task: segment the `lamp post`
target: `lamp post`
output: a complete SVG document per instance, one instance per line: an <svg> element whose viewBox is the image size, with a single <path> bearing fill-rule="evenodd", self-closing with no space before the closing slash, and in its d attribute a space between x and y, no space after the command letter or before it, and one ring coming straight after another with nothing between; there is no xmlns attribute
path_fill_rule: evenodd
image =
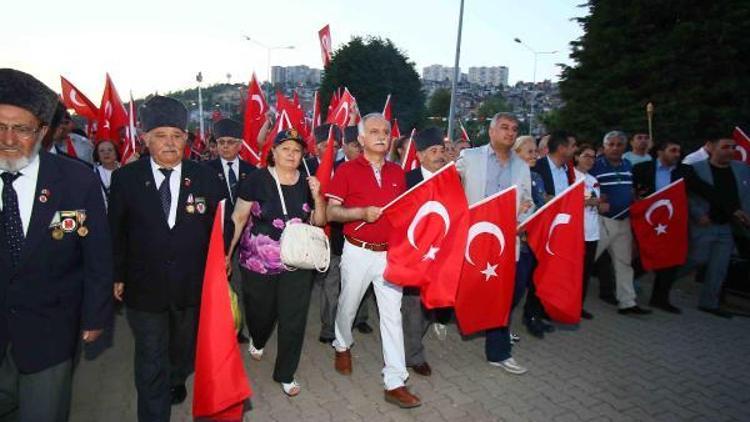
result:
<svg viewBox="0 0 750 422"><path fill-rule="evenodd" d="M460 76L459 66L462 25L464 5L464 0L461 0L458 27L456 50L454 66L454 71L452 83L451 95L449 112L448 123L448 139L453 142L453 134L455 113L455 109L457 80Z"/></svg>
<svg viewBox="0 0 750 422"><path fill-rule="evenodd" d="M271 84L271 54L273 50L292 50L296 47L292 45L282 46L269 46L245 34L243 37L247 41L249 41L257 45L266 50L267 56L267 81Z"/></svg>
<svg viewBox="0 0 750 422"><path fill-rule="evenodd" d="M531 96L529 116L529 134L533 135L534 131L534 116L535 94L536 76L538 55L547 55L556 54L558 50L550 51L538 51L534 49L525 43L520 39L516 37L514 40L515 42L520 44L530 51L531 51L534 56L533 74L533 78Z"/></svg>

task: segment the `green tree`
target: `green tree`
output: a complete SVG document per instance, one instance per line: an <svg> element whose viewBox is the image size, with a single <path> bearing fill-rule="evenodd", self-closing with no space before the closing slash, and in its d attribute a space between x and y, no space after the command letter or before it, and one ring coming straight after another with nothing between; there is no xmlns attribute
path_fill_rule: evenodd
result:
<svg viewBox="0 0 750 422"><path fill-rule="evenodd" d="M428 115L431 117L447 118L449 114L450 103L451 99L451 94L450 90L444 88L440 88L435 90L428 100L427 111Z"/></svg>
<svg viewBox="0 0 750 422"><path fill-rule="evenodd" d="M388 94L392 94L394 117L398 118L399 124L402 130L413 127L420 127L424 123L425 111L425 98L414 63L389 40L372 37L365 38L356 37L335 52L322 80L320 89L322 102L322 111L327 112L327 108L332 92L339 87L347 87L356 98L361 113L381 112Z"/></svg>
<svg viewBox="0 0 750 422"><path fill-rule="evenodd" d="M511 108L509 107L501 94L496 94L486 98L480 105L477 110L477 115L481 121L483 119L488 119L494 116L497 112L511 111Z"/></svg>
<svg viewBox="0 0 750 422"><path fill-rule="evenodd" d="M742 123L750 114L750 61L745 57L750 49L750 8L745 0L717 0L709 2L694 0L591 0L584 6L589 8L589 15L578 19L585 32L581 38L571 43L574 66L563 68L560 90L565 105L560 112L560 124L584 136L599 140L608 129L619 128L628 131L645 131L647 127L645 108L649 101L655 104L654 135L656 140L667 137L692 145L703 142L706 136L717 131L729 134L733 126Z"/></svg>

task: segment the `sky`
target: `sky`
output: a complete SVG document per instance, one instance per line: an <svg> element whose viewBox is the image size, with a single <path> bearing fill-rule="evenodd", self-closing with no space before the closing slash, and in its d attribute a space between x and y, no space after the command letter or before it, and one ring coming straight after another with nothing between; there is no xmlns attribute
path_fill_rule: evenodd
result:
<svg viewBox="0 0 750 422"><path fill-rule="evenodd" d="M271 50L271 65L287 66L302 64L322 69L322 63L317 31L329 23L334 51L355 36L373 35L391 39L415 64L420 76L423 67L434 64L454 66L460 0L391 0L369 1L344 0L314 1L288 0L205 0L201 1L143 0L105 1L99 0L26 0L6 3L0 28L0 67L11 67L33 74L59 93L61 75L67 78L95 103L99 103L104 86L105 72L109 72L123 100L127 101L130 90L136 99L155 92L164 93L196 86L195 75L201 70L206 84L225 82L247 82L254 70L262 81L268 77L268 50L244 38L248 36L267 47L295 46L291 49ZM571 19L587 14L587 9L578 6L584 0L465 0L460 66L464 73L471 66L508 66L511 85L519 80L532 81L535 54L513 40L517 37L535 51L557 51L537 56L537 80L559 79L559 63L571 64L569 43L583 35L580 26Z"/></svg>

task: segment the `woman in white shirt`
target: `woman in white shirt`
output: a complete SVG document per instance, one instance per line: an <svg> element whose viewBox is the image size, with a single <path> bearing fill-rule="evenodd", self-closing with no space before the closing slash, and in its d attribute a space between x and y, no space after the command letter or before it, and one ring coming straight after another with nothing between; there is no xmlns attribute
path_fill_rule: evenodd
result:
<svg viewBox="0 0 750 422"><path fill-rule="evenodd" d="M601 194L599 184L596 178L588 173L593 166L596 158L596 151L594 147L589 144L581 144L575 155L576 169L584 175L585 203L584 217L585 249L583 280L583 299L585 300L588 283L594 263L595 255L599 238L599 214L607 211L610 205L601 199ZM582 309L582 318L591 320L594 316L584 309Z"/></svg>
<svg viewBox="0 0 750 422"><path fill-rule="evenodd" d="M102 140L96 146L93 155L94 162L96 163L95 170L99 178L105 200L105 205L108 205L110 187L112 172L120 166L119 162L120 158L119 153L114 143L108 140Z"/></svg>

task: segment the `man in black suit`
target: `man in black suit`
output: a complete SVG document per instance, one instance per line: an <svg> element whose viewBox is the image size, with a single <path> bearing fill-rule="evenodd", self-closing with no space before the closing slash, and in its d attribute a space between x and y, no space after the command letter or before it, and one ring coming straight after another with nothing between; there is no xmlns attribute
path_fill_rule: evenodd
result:
<svg viewBox="0 0 750 422"><path fill-rule="evenodd" d="M424 349L422 339L431 322L429 312L422 306L419 288L405 288L403 290L401 311L404 336L405 359L406 365L419 375L426 376L431 376L431 368L425 358ZM421 166L406 173L407 190L431 176L437 171L448 163L448 159L445 149L442 130L436 127L429 127L416 134L414 140L416 144L417 154Z"/></svg>
<svg viewBox="0 0 750 422"><path fill-rule="evenodd" d="M333 125L333 132L335 148L335 151L338 151L341 145L342 131L337 125L325 124L315 128L313 134L316 144L316 155L304 159L304 163L301 170L305 175L308 169L311 175L315 175L321 160L325 152L330 129ZM336 153L334 151L334 158ZM307 169L304 168L306 164Z"/></svg>
<svg viewBox="0 0 750 422"><path fill-rule="evenodd" d="M242 136L243 128L241 123L231 119L221 119L213 124L213 134L216 139L217 145L218 158L206 162L207 165L213 169L223 189L219 199L226 199L226 206L224 228L225 249L228 249L234 232L234 226L231 217L237 197L239 186L256 168L240 158L239 153L242 147ZM238 297L242 297L240 273L236 266L236 257L232 265L234 269L230 281ZM242 326L237 335L238 343L248 343L250 339L242 333Z"/></svg>
<svg viewBox="0 0 750 422"><path fill-rule="evenodd" d="M32 76L12 69L0 69L0 184L2 188L0 228L0 420L41 421L67 421L70 400L72 361L79 340L90 343L97 339L112 319L112 264L111 245L103 199L96 176L85 166L40 150L42 139L48 131L58 100L57 94Z"/></svg>
<svg viewBox="0 0 750 422"><path fill-rule="evenodd" d="M139 160L116 171L112 178L109 214L113 240L115 265L115 297L125 302L128 320L135 339L135 382L138 393L138 417L140 421L169 421L171 404L181 403L186 397L185 380L193 370L197 316L207 251L214 211L222 189L215 174L207 166L183 158L186 140L187 110L178 100L156 95L143 105L140 112L145 142L150 152L150 158Z"/></svg>

